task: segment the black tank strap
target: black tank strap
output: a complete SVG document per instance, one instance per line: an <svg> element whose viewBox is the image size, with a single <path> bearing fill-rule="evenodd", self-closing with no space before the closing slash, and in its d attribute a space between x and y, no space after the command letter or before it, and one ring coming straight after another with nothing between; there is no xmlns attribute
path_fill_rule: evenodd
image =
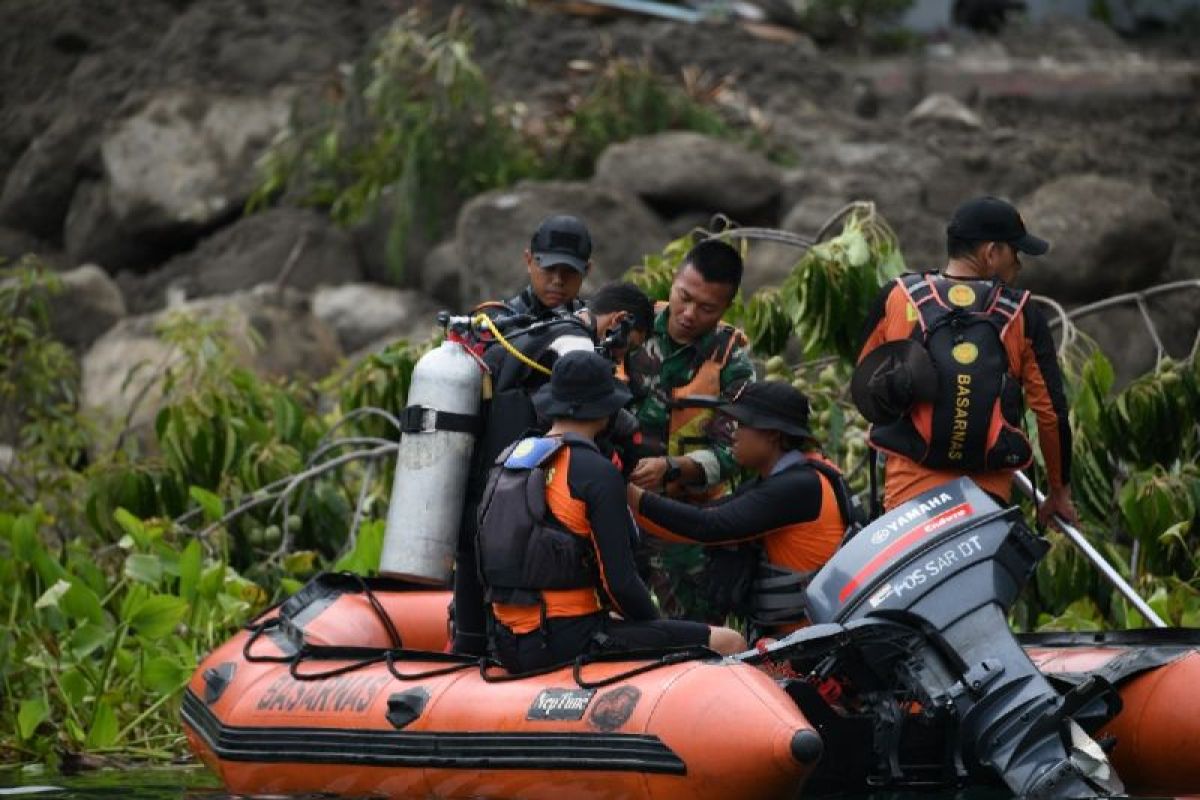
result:
<svg viewBox="0 0 1200 800"><path fill-rule="evenodd" d="M405 408L400 415L401 432L405 434L431 432L436 430L466 433L477 436L482 433L483 425L482 417L477 414L463 414L438 410L419 405L412 405Z"/></svg>

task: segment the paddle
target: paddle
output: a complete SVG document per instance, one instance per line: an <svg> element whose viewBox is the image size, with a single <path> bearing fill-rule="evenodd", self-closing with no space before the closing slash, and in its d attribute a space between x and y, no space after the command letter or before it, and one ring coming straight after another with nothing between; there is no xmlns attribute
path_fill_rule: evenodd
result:
<svg viewBox="0 0 1200 800"><path fill-rule="evenodd" d="M1131 603L1134 607L1153 627L1160 628L1169 627L1111 564L1091 545L1081 532L1061 517L1056 515L1055 521L1066 536L1101 573L1115 589ZM1018 471L1015 475L1015 484L1020 491L1039 505L1046 499L1043 493L1035 488L1030 479L1024 472Z"/></svg>

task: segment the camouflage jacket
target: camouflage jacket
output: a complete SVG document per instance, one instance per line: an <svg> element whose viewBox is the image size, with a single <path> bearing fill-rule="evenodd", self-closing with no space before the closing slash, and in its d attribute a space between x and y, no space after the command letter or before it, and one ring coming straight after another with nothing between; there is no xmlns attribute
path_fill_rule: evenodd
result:
<svg viewBox="0 0 1200 800"><path fill-rule="evenodd" d="M728 356L719 372L719 394L729 400L743 384L755 379L754 368L745 349L745 339L739 331L722 323L713 331L691 344L678 345L667 334L668 309L664 306L656 315L653 331L643 346L628 357L626 366L634 400L633 410L640 422L643 440L640 456L688 455L703 468L708 488L726 481L738 471L731 452L731 425L728 419L710 413L694 414L694 418L671 433L671 392L692 383L705 362L714 358L720 360L728 351Z"/></svg>

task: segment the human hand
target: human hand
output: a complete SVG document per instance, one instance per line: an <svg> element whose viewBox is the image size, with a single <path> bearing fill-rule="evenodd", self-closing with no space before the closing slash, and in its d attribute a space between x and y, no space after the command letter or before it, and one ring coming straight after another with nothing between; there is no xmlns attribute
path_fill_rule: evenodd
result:
<svg viewBox="0 0 1200 800"><path fill-rule="evenodd" d="M1073 503L1070 487L1064 486L1056 489L1052 487L1049 494L1039 506L1037 516L1038 522L1043 525L1051 525L1056 528L1060 527L1054 519L1056 515L1072 525L1078 524L1078 515Z"/></svg>
<svg viewBox="0 0 1200 800"><path fill-rule="evenodd" d="M630 476L630 484L644 490L655 491L661 491L664 487L664 480L668 467L667 459L663 457L652 457L639 460Z"/></svg>

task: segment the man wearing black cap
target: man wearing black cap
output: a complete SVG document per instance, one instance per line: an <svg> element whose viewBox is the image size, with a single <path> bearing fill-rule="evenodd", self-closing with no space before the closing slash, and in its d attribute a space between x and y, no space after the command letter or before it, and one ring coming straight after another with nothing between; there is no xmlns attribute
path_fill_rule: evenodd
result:
<svg viewBox="0 0 1200 800"><path fill-rule="evenodd" d="M614 376L612 363L598 354L579 351L566 354L555 363L551 381L534 394L539 413L554 421L546 436L520 440L499 456L480 507L478 552L480 569L495 622L489 649L509 671L522 672L567 662L583 653L602 649L623 650L695 645L730 653L745 649L745 640L733 630L685 621L662 620L637 572L632 552L638 535L625 501L625 486L618 469L597 450L595 439L610 423L611 417L630 400L630 391Z"/></svg>
<svg viewBox="0 0 1200 800"><path fill-rule="evenodd" d="M1009 202L982 196L960 206L947 228L948 265L940 272L903 275L882 291L865 325L866 333L852 389L856 403L872 423L871 444L887 453L884 506L889 509L946 481L966 474L1003 502L1010 498L1013 472L1031 463L1033 451L1021 428L1025 402L1034 410L1049 486L1048 498L1037 513L1043 524L1058 514L1069 521L1077 519L1070 492L1071 437L1061 374L1047 321L1030 300L1029 292L1011 288L1022 267L1020 255L1042 255L1050 244L1028 232L1018 211Z"/></svg>
<svg viewBox="0 0 1200 800"><path fill-rule="evenodd" d="M735 421L732 453L739 466L758 475L757 479L741 484L735 493L699 507L644 491L633 483L627 488L628 499L644 531L661 538L715 545L728 545L752 541L760 545L751 553L755 566L744 571L733 602L743 604L756 624L777 636L795 629L804 619L803 593L812 575L835 553L850 522L850 496L839 469L823 457L808 426L809 406L806 396L785 382L747 383L733 401L719 409Z"/></svg>
<svg viewBox="0 0 1200 800"><path fill-rule="evenodd" d="M513 314L528 315L537 319L556 313L574 313L585 307L578 295L591 264L592 242L587 228L579 218L567 215L553 215L543 220L538 227L524 256L530 281L526 288L505 303Z"/></svg>

